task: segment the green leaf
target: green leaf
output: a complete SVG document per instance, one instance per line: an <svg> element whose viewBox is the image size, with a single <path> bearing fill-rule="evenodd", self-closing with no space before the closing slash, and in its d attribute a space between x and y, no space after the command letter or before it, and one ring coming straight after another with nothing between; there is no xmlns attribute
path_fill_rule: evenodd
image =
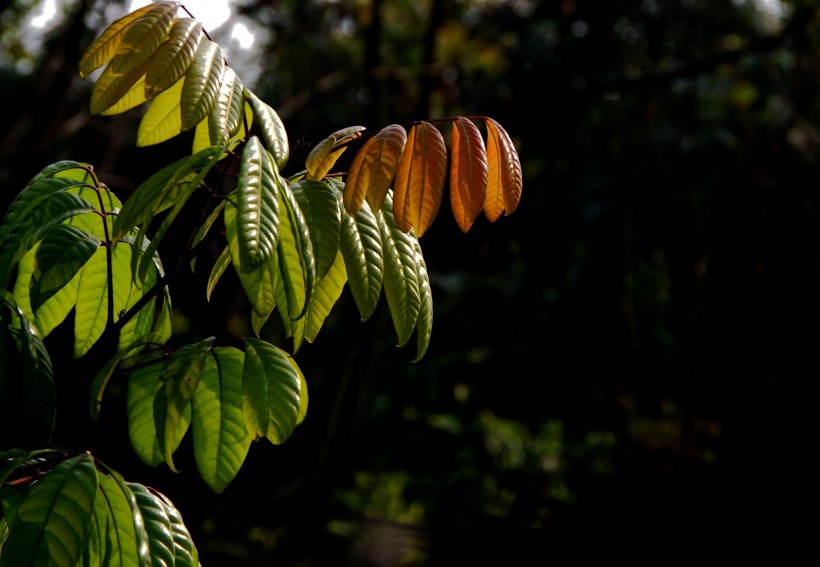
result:
<svg viewBox="0 0 820 567"><path fill-rule="evenodd" d="M276 305L274 294L275 281L278 276L278 261L276 255L268 262L255 268L248 266L241 257L238 240L237 209L233 204L229 203L225 206L224 218L230 258L245 293L255 313L263 317L268 316Z"/></svg>
<svg viewBox="0 0 820 567"><path fill-rule="evenodd" d="M208 115L216 102L224 70L224 60L221 46L208 39L203 39L199 45L193 62L185 75L181 96L182 132L194 127Z"/></svg>
<svg viewBox="0 0 820 567"><path fill-rule="evenodd" d="M280 224L278 250L281 280L287 297L287 310L282 310L282 316L295 320L303 317L312 295L316 279L316 265L313 247L307 223L294 194L287 183L279 182L280 208L285 214L280 214Z"/></svg>
<svg viewBox="0 0 820 567"><path fill-rule="evenodd" d="M70 282L83 266L100 247L100 239L84 230L70 225L58 225L46 234L37 249L35 260L36 265L42 267L33 274L31 285L31 308L36 312L42 304Z"/></svg>
<svg viewBox="0 0 820 567"><path fill-rule="evenodd" d="M145 523L133 492L125 483L117 473L112 471L107 475L99 474L99 490L97 498L102 499L106 506L105 511L108 522L106 539L110 547L110 554L109 565L123 565L143 567L151 567L152 565Z"/></svg>
<svg viewBox="0 0 820 567"><path fill-rule="evenodd" d="M316 277L320 278L324 276L335 261L339 248L341 225L341 208L338 198L337 192L329 183L304 180L292 183L290 187L303 214L308 228L316 263Z"/></svg>
<svg viewBox="0 0 820 567"><path fill-rule="evenodd" d="M201 476L208 486L217 493L221 493L235 477L245 460L252 438L246 428L244 418L242 385L244 353L233 347L216 347L209 352L204 370L192 401L192 423L195 459Z"/></svg>
<svg viewBox="0 0 820 567"><path fill-rule="evenodd" d="M15 389L19 394L19 398L7 400L15 406L1 409L15 415L14 424L19 428L16 438L30 439L45 444L50 442L54 425L56 401L52 364L44 343L21 309L19 308L15 299L8 291L0 289L0 369L0 402L4 390L13 384ZM9 346L15 351L11 355L14 361L9 360L8 350Z"/></svg>
<svg viewBox="0 0 820 567"><path fill-rule="evenodd" d="M62 323L75 306L81 272L75 275L71 281L39 307L35 314L31 308L30 299L31 280L36 268L35 260L38 244L23 256L17 265L17 277L15 281L13 292L21 309L30 319L36 327L42 337L47 337L58 325Z"/></svg>
<svg viewBox="0 0 820 567"><path fill-rule="evenodd" d="M165 510L170 522L174 543L175 558L174 567L199 567L199 559L198 552L196 548L189 532L183 521L180 513L164 495L158 494L165 506Z"/></svg>
<svg viewBox="0 0 820 567"><path fill-rule="evenodd" d="M182 79L193 62L196 53L203 36L201 23L194 18L177 18L173 23L165 42L159 46L146 73L144 91L147 98L155 97Z"/></svg>
<svg viewBox="0 0 820 567"><path fill-rule="evenodd" d="M239 248L240 255L244 264L251 268L256 268L269 260L276 250L279 236L278 231L280 212L278 193L279 175L272 160L257 138L252 136L243 150L237 182L236 196Z"/></svg>
<svg viewBox="0 0 820 567"><path fill-rule="evenodd" d="M159 438L163 447L163 452L166 462L171 469L177 472L173 462L172 456L177 446L177 439L181 438L178 434L177 428L183 428L187 430L188 422L185 415L189 408L205 367L208 352L214 341L214 336L200 342L182 347L168 358L160 374L160 379L164 384L164 388L167 398L167 405L162 434Z"/></svg>
<svg viewBox="0 0 820 567"><path fill-rule="evenodd" d="M88 453L64 460L37 482L18 508L14 520L9 527L9 535L0 555L0 567L41 566L75 567L82 556L89 530L91 516L97 489L97 473L93 459Z"/></svg>
<svg viewBox="0 0 820 567"><path fill-rule="evenodd" d="M226 246L215 262L210 273L206 288L206 297L209 302L214 289L217 283L227 268L231 263L230 249Z"/></svg>
<svg viewBox="0 0 820 567"><path fill-rule="evenodd" d="M281 120L277 113L269 106L260 99L252 92L245 88L245 97L248 101L261 130L261 135L267 149L272 155L277 168L280 170L286 165L289 157L289 144L287 133Z"/></svg>
<svg viewBox="0 0 820 567"><path fill-rule="evenodd" d="M403 346L409 339L415 327L421 306L421 298L419 288L419 269L416 258L413 231L405 233L397 227L392 214L392 196L388 192L381 210L377 214L383 243L385 268L384 289L398 339L397 346Z"/></svg>
<svg viewBox="0 0 820 567"><path fill-rule="evenodd" d="M265 437L275 444L280 444L288 438L297 424L302 408L301 394L302 390L301 373L292 358L275 346L258 339L245 338L245 358L242 383L244 398L244 415L247 429L255 439Z"/></svg>
<svg viewBox="0 0 820 567"><path fill-rule="evenodd" d="M233 69L225 65L223 78L217 96L216 103L208 116L209 141L211 145L226 145L232 136L238 133L242 124L244 105L244 89L241 81Z"/></svg>
<svg viewBox="0 0 820 567"><path fill-rule="evenodd" d="M127 481L126 486L134 493L136 504L144 523L152 565L171 566L175 565L175 548L171 522L167 512L164 502L149 489L143 485Z"/></svg>
<svg viewBox="0 0 820 567"><path fill-rule="evenodd" d="M338 250L336 260L324 276L317 282L312 299L309 306L306 318L305 339L309 342L313 342L318 334L326 318L341 295L344 285L347 279L342 252Z"/></svg>
<svg viewBox="0 0 820 567"><path fill-rule="evenodd" d="M432 331L433 315L433 305L432 292L425 260L424 260L421 247L418 239L413 239L416 263L418 270L418 276L420 299L420 309L416 325L417 341L417 355L411 362L417 362L422 359L428 348Z"/></svg>
<svg viewBox="0 0 820 567"><path fill-rule="evenodd" d="M164 335L157 333L152 333L141 337L137 340L133 341L128 347L122 348L106 364L96 375L90 389L90 402L89 406L90 412L94 420L98 420L101 407L101 402L104 391L109 381L117 367L122 361L130 355L141 350L147 346L155 346L162 345L168 339Z"/></svg>
<svg viewBox="0 0 820 567"><path fill-rule="evenodd" d="M47 177L36 179L24 188L17 196L0 222L0 287L8 287L14 264L47 232L56 225L75 215L95 211L94 206L81 197L68 191L82 183L72 179L62 178Z"/></svg>
<svg viewBox="0 0 820 567"><path fill-rule="evenodd" d="M132 371L128 377L127 396L127 410L129 439L136 454L142 462L150 466L157 466L162 464L165 460L157 428L157 420L160 416L155 416L156 400L159 394L162 393L162 401L167 401L160 376L163 366L164 360L153 364L147 363ZM162 418L167 408L167 404L160 404ZM182 431L187 428L177 426L177 431Z"/></svg>
<svg viewBox="0 0 820 567"><path fill-rule="evenodd" d="M384 277L384 253L379 223L369 204L365 201L361 205L355 217L343 214L340 241L340 249L343 255L350 290L360 314L361 321L368 320L378 304L382 289Z"/></svg>

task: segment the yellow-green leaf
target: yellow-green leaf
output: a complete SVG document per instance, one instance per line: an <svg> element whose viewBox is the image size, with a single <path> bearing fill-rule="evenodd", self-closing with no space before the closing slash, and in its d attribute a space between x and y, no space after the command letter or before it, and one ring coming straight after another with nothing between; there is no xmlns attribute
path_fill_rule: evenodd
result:
<svg viewBox="0 0 820 567"><path fill-rule="evenodd" d="M150 63L150 59L138 67L124 73L116 73L109 64L105 69L96 82L92 91L90 101L90 114L95 115L108 111L108 114L113 114L111 108L120 103L121 99L127 99L123 103L118 105L117 108L127 110L133 102L133 97L130 92L143 78Z"/></svg>
<svg viewBox="0 0 820 567"><path fill-rule="evenodd" d="M156 51L165 39L172 25L178 6L177 2L160 2L152 5L152 9L148 10L130 24L125 30L109 65L115 74L124 74L142 66Z"/></svg>
<svg viewBox="0 0 820 567"><path fill-rule="evenodd" d="M503 212L507 215L512 214L520 201L522 189L522 171L519 156L506 131L494 120L490 118L484 118L488 133L487 144L488 172L488 184L483 209L485 215L490 222L494 222Z"/></svg>
<svg viewBox="0 0 820 567"><path fill-rule="evenodd" d="M152 101L141 121L138 129L136 146L143 147L160 143L180 134L182 127L180 108L180 99L182 92L184 79L180 79L170 88L164 91Z"/></svg>
<svg viewBox="0 0 820 567"><path fill-rule="evenodd" d="M152 98L173 85L184 76L191 65L203 36L201 23L193 18L182 18L176 20L171 27L167 40L158 48L146 73L144 89L146 98Z"/></svg>
<svg viewBox="0 0 820 567"><path fill-rule="evenodd" d="M344 189L344 206L350 215L356 216L362 203L366 198L373 210L379 210L386 194L389 189L397 171L398 165L407 140L407 133L401 125L393 124L382 129L373 137L368 139L356 155L351 165Z"/></svg>
<svg viewBox="0 0 820 567"><path fill-rule="evenodd" d="M478 129L472 121L463 117L458 117L454 122L452 134L452 155L450 171L450 197L452 210L457 223L463 232L468 232L485 203L485 198L488 182L488 173L487 154L484 142Z"/></svg>
<svg viewBox="0 0 820 567"><path fill-rule="evenodd" d="M407 143L396 173L393 189L393 211L397 225L404 233L413 228L417 236L421 237L432 223L440 207L447 170L447 156L445 143L442 134L429 122L420 122L412 127L408 135Z"/></svg>
<svg viewBox="0 0 820 567"><path fill-rule="evenodd" d="M147 12L156 9L156 4L178 4L178 2L159 2L144 6L120 18L111 24L106 29L84 52L79 62L79 70L81 77L85 77L97 69L109 62L116 52L128 27Z"/></svg>
<svg viewBox="0 0 820 567"><path fill-rule="evenodd" d="M361 133L365 128L361 126L352 126L337 131L323 140L312 149L306 160L306 167L307 173L305 177L308 180L321 180L329 171L346 148L346 143L361 136Z"/></svg>

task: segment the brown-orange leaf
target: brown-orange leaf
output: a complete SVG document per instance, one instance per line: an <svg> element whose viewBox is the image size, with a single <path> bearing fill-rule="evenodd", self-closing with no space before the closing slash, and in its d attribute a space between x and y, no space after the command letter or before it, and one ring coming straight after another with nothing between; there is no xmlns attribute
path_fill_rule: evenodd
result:
<svg viewBox="0 0 820 567"><path fill-rule="evenodd" d="M405 233L413 228L417 237L421 237L433 222L441 203L447 168L447 153L444 138L437 128L428 122L422 121L412 127L409 133L405 150L401 157L394 181L393 210L397 226Z"/></svg>
<svg viewBox="0 0 820 567"><path fill-rule="evenodd" d="M515 210L521 198L522 184L522 171L519 156L509 136L502 126L491 118L484 118L488 133L487 142L487 154L489 170L487 190L483 208L484 213L490 222L494 222L504 211L507 216Z"/></svg>
<svg viewBox="0 0 820 567"><path fill-rule="evenodd" d="M470 119L463 117L459 117L454 120L452 135L452 154L450 168L450 195L451 205L456 222L464 233L468 232L484 205L488 179L488 171L487 154L481 133Z"/></svg>
<svg viewBox="0 0 820 567"><path fill-rule="evenodd" d="M365 198L373 210L379 210L394 178L408 135L402 126L394 124L384 128L366 142L356 155L351 165L345 186L343 200L345 208L350 215L355 216L358 212Z"/></svg>

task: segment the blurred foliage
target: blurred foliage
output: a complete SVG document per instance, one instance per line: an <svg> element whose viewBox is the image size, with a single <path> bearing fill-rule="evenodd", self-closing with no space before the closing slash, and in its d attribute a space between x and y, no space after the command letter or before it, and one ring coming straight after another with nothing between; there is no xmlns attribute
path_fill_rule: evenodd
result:
<svg viewBox="0 0 820 567"><path fill-rule="evenodd" d="M797 553L809 527L793 511L804 500L811 417L809 386L817 376L818 263L817 174L820 77L820 9L811 1L725 0L544 1L529 0L323 1L244 0L237 9L260 25L267 40L253 46L260 72L255 91L280 112L298 154L339 127L413 121L421 116L491 115L504 125L521 151L525 191L517 213L490 226L476 224L468 238L444 221L425 235L423 244L433 286L436 322L426 359L414 366L393 346L387 312L359 327L354 306L341 302L326 323L326 335L299 357L311 385L311 414L287 445L252 453L238 482L217 499L189 476L142 470L131 455L106 455L105 440L122 424L112 423L95 453L132 477L153 479L174 500L201 541L203 565L390 565L542 564L551 558L614 558L751 557L769 551ZM82 1L49 37L35 71L25 76L9 66L2 70L0 123L0 178L8 199L42 164L66 157L101 164L101 177L125 192L142 179L135 153L174 152L174 147L136 150L117 122L87 116L87 85L76 79L76 55L96 32L84 27L100 6ZM223 289L215 299L227 313L224 321L203 320L198 297L174 298L195 333L228 323L240 298ZM7 47L30 3L11 2L3 9L0 44Z"/></svg>

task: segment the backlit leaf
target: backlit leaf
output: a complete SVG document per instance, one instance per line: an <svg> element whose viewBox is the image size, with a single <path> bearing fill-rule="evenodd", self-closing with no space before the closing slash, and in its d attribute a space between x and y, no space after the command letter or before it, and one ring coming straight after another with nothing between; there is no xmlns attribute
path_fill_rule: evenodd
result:
<svg viewBox="0 0 820 567"><path fill-rule="evenodd" d="M153 98L176 83L183 77L191 65L203 36L201 23L193 18L181 18L174 21L166 41L158 48L146 73L144 87L146 98Z"/></svg>
<svg viewBox="0 0 820 567"><path fill-rule="evenodd" d="M447 154L443 135L429 122L420 122L410 129L405 150L399 163L393 186L392 209L397 225L404 232L408 232L411 227L420 238L432 223L440 207L447 170Z"/></svg>
<svg viewBox="0 0 820 567"><path fill-rule="evenodd" d="M70 282L85 263L96 251L100 245L100 239L79 228L63 224L55 227L45 236L38 246L35 258L35 263L43 268L37 270L32 278L31 297L31 308L36 312L42 304Z"/></svg>
<svg viewBox="0 0 820 567"><path fill-rule="evenodd" d="M339 246L341 223L341 212L336 190L327 183L303 180L291 183L290 187L304 216L308 229L316 262L316 271L319 278L325 275L335 261Z"/></svg>
<svg viewBox="0 0 820 567"><path fill-rule="evenodd" d="M89 531L91 516L97 491L97 474L93 458L87 453L65 460L50 471L34 485L31 491L20 504L10 525L8 538L4 543L0 557L0 567L36 566L74 567L81 558Z"/></svg>
<svg viewBox="0 0 820 567"><path fill-rule="evenodd" d="M184 79L180 79L172 86L154 98L141 120L138 128L136 146L141 147L157 144L167 140L179 134L182 130L182 119L180 107L180 98L182 94Z"/></svg>
<svg viewBox="0 0 820 567"><path fill-rule="evenodd" d="M452 133L452 154L450 172L450 197L452 210L457 223L463 232L468 232L477 216L484 206L488 180L487 154L484 142L479 130L471 120L463 117L457 117L454 122Z"/></svg>
<svg viewBox="0 0 820 567"><path fill-rule="evenodd" d="M305 338L308 342L313 342L317 336L327 317L343 291L344 285L347 280L343 256L340 250L337 250L337 256L330 268L317 282L312 299L310 303L306 317Z"/></svg>
<svg viewBox="0 0 820 567"><path fill-rule="evenodd" d="M494 222L503 212L507 215L512 214L517 207L521 197L522 187L522 171L519 156L506 131L494 120L486 117L485 122L488 134L487 143L488 173L488 183L486 196L483 208L484 213L490 222Z"/></svg>
<svg viewBox="0 0 820 567"><path fill-rule="evenodd" d="M243 375L244 413L246 426L255 439L265 437L275 444L281 444L290 436L297 423L301 410L301 395L302 387L299 370L292 358L275 346L258 339L245 338L245 358Z"/></svg>
<svg viewBox="0 0 820 567"><path fill-rule="evenodd" d="M147 535L144 521L133 492L116 472L107 475L99 474L99 489L97 497L105 503L108 521L108 533L107 538L111 541L109 565L114 565L142 567L152 567Z"/></svg>
<svg viewBox="0 0 820 567"><path fill-rule="evenodd" d="M177 2L158 2L127 26L109 66L115 74L122 75L141 67L155 52L166 37L172 25L178 6Z"/></svg>
<svg viewBox="0 0 820 567"><path fill-rule="evenodd" d="M232 347L216 347L209 352L204 370L192 401L192 423L195 459L201 476L208 486L217 493L221 493L235 477L245 460L252 438L246 429L243 410L243 374L244 352Z"/></svg>
<svg viewBox="0 0 820 567"><path fill-rule="evenodd" d="M83 53L79 62L79 69L81 77L85 77L97 69L109 62L116 52L128 27L147 12L156 9L155 5L148 4L122 17L110 24L98 38L94 40L88 48ZM156 2L164 4L178 4L178 2Z"/></svg>
<svg viewBox="0 0 820 567"><path fill-rule="evenodd" d="M346 143L361 136L361 133L365 128L361 126L352 126L337 131L327 137L314 147L308 155L306 162L306 180L320 180L328 173L340 156L346 150Z"/></svg>
<svg viewBox="0 0 820 567"><path fill-rule="evenodd" d="M374 136L366 141L354 158L347 177L344 192L344 206L349 214L355 216L358 212L362 203L366 198L373 210L379 210L386 194L390 188L398 168L399 162L407 140L407 133L401 125L393 124L382 129Z"/></svg>
<svg viewBox="0 0 820 567"><path fill-rule="evenodd" d="M183 346L168 358L160 374L160 380L164 382L164 389L167 396L167 406L162 435L158 436L163 446L166 464L176 472L172 457L179 439L178 427L188 428L188 421L185 413L189 411L190 404L205 368L208 353L214 341L214 337L210 337L197 343Z"/></svg>
<svg viewBox="0 0 820 567"><path fill-rule="evenodd" d="M144 75L150 64L150 59L144 62L139 66L125 73L117 73L112 70L111 63L106 67L92 89L89 111L93 116L108 111L108 114L112 114L111 110L121 99L126 98L129 102L133 100L129 93L139 82L144 80ZM129 104L119 105L118 109L125 110L133 107Z"/></svg>

